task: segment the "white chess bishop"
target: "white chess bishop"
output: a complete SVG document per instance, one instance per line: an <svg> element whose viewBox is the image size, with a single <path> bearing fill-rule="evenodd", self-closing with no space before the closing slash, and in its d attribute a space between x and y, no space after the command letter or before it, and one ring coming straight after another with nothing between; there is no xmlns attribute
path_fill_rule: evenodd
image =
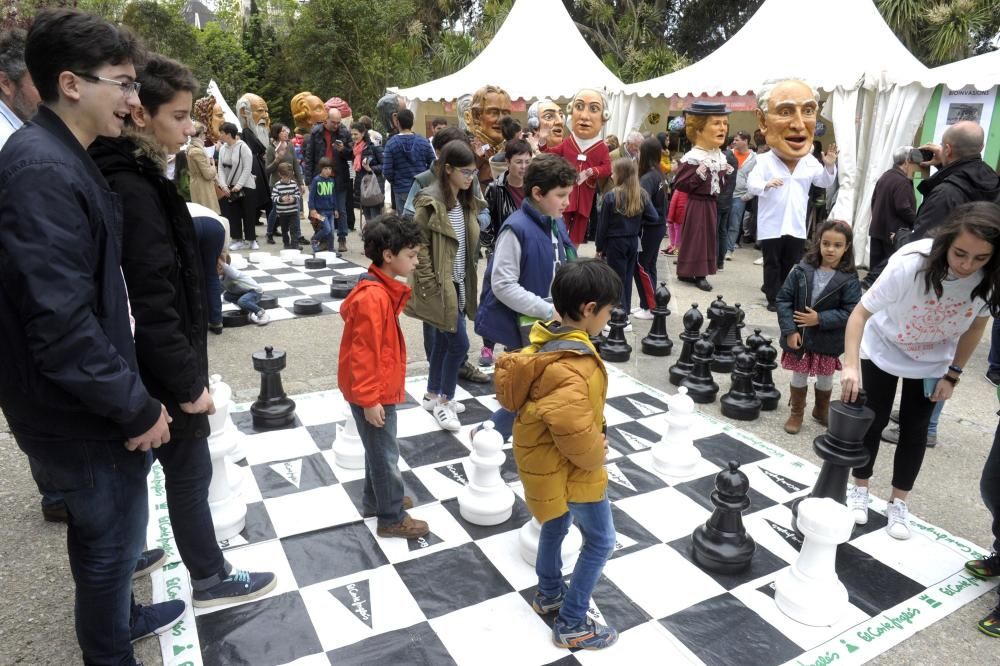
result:
<svg viewBox="0 0 1000 666"><path fill-rule="evenodd" d="M666 430L653 448L653 461L655 470L667 476L678 477L685 477L691 474L701 459L698 449L694 446L690 431L694 416L695 408L693 400L687 395L687 388L681 386L676 394L667 398L668 411L664 418L667 424Z"/></svg>
<svg viewBox="0 0 1000 666"><path fill-rule="evenodd" d="M510 519L515 498L513 492L504 482L501 476L500 469L505 460L503 449L503 437L494 429L493 421L486 421L478 430L472 442L473 450L468 459L468 468L469 482L457 496L461 517L473 524L487 526L497 525Z"/></svg>
<svg viewBox="0 0 1000 666"><path fill-rule="evenodd" d="M239 534L245 526L247 507L238 491L239 483L237 478L234 489L229 470L232 465L227 458L237 446L238 439L226 425L232 425L229 416L229 411L232 404L232 389L222 381L220 375L215 374L210 377L210 390L215 406L215 414L209 415L210 433L208 440L212 469L212 479L210 483L208 500L217 541L229 540Z"/></svg>
<svg viewBox="0 0 1000 666"><path fill-rule="evenodd" d="M343 412L345 416L345 422L336 426L334 442L332 448L337 465L346 469L365 469L365 454L363 445L353 413L349 404L344 400L343 407Z"/></svg>

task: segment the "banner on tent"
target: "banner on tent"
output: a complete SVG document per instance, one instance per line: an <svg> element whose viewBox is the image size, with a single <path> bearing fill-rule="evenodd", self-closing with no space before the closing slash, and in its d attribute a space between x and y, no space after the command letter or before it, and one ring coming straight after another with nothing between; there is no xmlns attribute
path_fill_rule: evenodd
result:
<svg viewBox="0 0 1000 666"><path fill-rule="evenodd" d="M964 120L974 121L983 127L985 134L989 134L996 97L997 87L982 91L976 89L972 85L958 90L943 88L938 110L933 142L940 145L943 133L949 126Z"/></svg>
<svg viewBox="0 0 1000 666"><path fill-rule="evenodd" d="M687 95L682 97L678 95L673 95L669 101L669 108L670 112L679 112L688 107L694 100L706 100L717 103L725 103L729 112L736 112L755 111L757 107L756 95Z"/></svg>

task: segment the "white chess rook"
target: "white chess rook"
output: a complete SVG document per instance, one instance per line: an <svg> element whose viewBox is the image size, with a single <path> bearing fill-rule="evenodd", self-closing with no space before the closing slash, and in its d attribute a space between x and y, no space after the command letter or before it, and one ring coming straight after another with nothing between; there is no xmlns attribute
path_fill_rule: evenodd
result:
<svg viewBox="0 0 1000 666"><path fill-rule="evenodd" d="M234 490L230 481L227 456L234 448L236 440L227 433L226 425L229 420L229 410L232 403L232 389L222 381L219 375L215 374L210 377L210 390L216 409L215 413L208 416L211 430L208 441L212 467L212 478L209 489L208 501L217 540L224 541L236 536L244 529L246 519L247 508L238 491Z"/></svg>
<svg viewBox="0 0 1000 666"><path fill-rule="evenodd" d="M653 449L653 461L655 470L662 474L674 477L685 477L691 475L701 459L700 453L694 445L689 431L695 416L693 400L687 394L687 388L680 387L677 394L667 399L668 411L664 417L668 427Z"/></svg>
<svg viewBox="0 0 1000 666"><path fill-rule="evenodd" d="M473 450L468 460L469 484L462 489L457 497L461 515L466 520L476 525L491 526L506 522L511 516L515 499L513 491L504 483L500 473L500 469L505 460L502 437L494 428L493 421L486 421L478 431L473 440Z"/></svg>
<svg viewBox="0 0 1000 666"><path fill-rule="evenodd" d="M365 454L363 444L350 406L345 400L344 405L344 412L346 419L344 424L337 424L335 431L335 440L332 447L336 464L346 469L365 469Z"/></svg>
<svg viewBox="0 0 1000 666"><path fill-rule="evenodd" d="M522 558L533 567L536 560L541 528L541 523L534 517L519 530L519 545ZM582 535L577 527L573 523L562 543L561 557L564 570L572 568L575 563L582 545Z"/></svg>
<svg viewBox="0 0 1000 666"><path fill-rule="evenodd" d="M799 504L797 524L805 538L798 560L779 574L775 581L775 601L779 609L789 617L808 626L832 626L842 617L848 608L848 592L837 576L835 567L837 546L850 540L854 524L850 509L830 498L807 498Z"/></svg>

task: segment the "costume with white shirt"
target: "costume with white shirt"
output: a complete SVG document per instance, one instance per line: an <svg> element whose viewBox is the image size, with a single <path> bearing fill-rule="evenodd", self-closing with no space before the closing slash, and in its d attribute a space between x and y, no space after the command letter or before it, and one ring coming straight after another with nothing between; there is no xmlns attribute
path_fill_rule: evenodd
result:
<svg viewBox="0 0 1000 666"><path fill-rule="evenodd" d="M764 282L763 289L769 303L773 303L777 293L791 269L800 260L807 233L806 225L810 186L828 187L836 181L837 171L835 166L829 169L812 155L808 155L798 160L792 172L775 151L771 150L757 156L757 164L747 177L747 193L758 198L757 223L757 238L761 245L764 261ZM782 186L767 188L767 183L776 178L782 181Z"/></svg>
<svg viewBox="0 0 1000 666"><path fill-rule="evenodd" d="M865 438L865 445L871 457L866 466L853 470L857 479L871 478L882 430L888 423L899 377L903 379L899 441L895 454L892 486L902 490L910 490L922 463L930 418L935 404L927 398L952 363L961 336L970 329L976 318L990 316L988 302L970 295L985 277L982 270L967 278L944 278L941 297L926 287L924 271L928 266L933 239L924 239L907 245L890 258L884 272L861 299L861 306L873 314L865 326L860 349L862 383L867 395L867 405L877 414Z"/></svg>
<svg viewBox="0 0 1000 666"><path fill-rule="evenodd" d="M12 134L24 124L1 99L0 102L0 150Z"/></svg>

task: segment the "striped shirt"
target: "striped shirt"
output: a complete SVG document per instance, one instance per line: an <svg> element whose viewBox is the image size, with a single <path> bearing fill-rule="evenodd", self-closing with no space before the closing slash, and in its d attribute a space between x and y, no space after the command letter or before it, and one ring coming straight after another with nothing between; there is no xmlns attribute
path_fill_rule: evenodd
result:
<svg viewBox="0 0 1000 666"><path fill-rule="evenodd" d="M460 203L456 203L448 212L448 217L458 241L458 250L454 262L452 274L458 296L458 306L460 311L464 309L466 296L465 287L466 253L467 253L466 244L465 213Z"/></svg>
<svg viewBox="0 0 1000 666"><path fill-rule="evenodd" d="M301 191L299 185L292 180L286 183L279 180L272 188L272 196L276 209L277 214L286 215L296 213L300 213L302 209ZM292 203L286 203L281 200L286 196L290 196L294 198Z"/></svg>

